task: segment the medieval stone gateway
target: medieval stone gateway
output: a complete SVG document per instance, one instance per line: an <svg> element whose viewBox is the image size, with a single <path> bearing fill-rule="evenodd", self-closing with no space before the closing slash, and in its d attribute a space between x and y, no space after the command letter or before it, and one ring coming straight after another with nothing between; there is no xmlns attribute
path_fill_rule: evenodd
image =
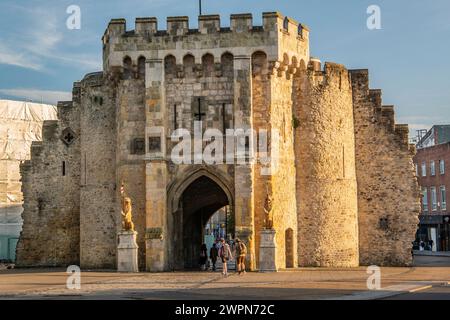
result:
<svg viewBox="0 0 450 320"><path fill-rule="evenodd" d="M58 103L58 120L44 125L44 141L31 147L31 160L21 164L24 200L24 225L17 250L17 266L66 266L74 263L84 268L117 268L117 235L120 228L120 191L122 184L133 203L134 224L138 235L140 269L154 272L195 267L204 224L217 209L227 206L235 219L234 233L248 246L247 264L251 270L258 270L260 262L269 259L277 269L303 266L326 267L352 267L369 264L398 266L411 264L411 243L414 239L420 209L419 192L412 160L415 149L408 144L408 126L395 124L393 106L382 106L381 91L370 89L368 70L348 70L342 65L327 62L323 67L319 60L310 56L308 27L276 12L263 14L263 26L254 26L251 14L231 15L230 27L223 28L217 15L200 16L198 29L190 29L188 17L168 17L166 30L158 30L156 18L137 18L134 31L126 31L126 20L116 18L110 22L103 37L103 71L89 74L81 81L74 83L72 101ZM231 154L234 161L212 164L176 164L170 157L176 143L170 138L179 128L190 134L194 133L196 123L201 123L203 130L248 129L271 132L268 140L270 152L279 151L276 169L267 174L265 165L248 154ZM275 255L261 258L261 235L268 223L265 204L271 202L270 223L275 233ZM244 139L241 143L248 149L256 141ZM258 160L263 156L258 152L253 156Z"/></svg>

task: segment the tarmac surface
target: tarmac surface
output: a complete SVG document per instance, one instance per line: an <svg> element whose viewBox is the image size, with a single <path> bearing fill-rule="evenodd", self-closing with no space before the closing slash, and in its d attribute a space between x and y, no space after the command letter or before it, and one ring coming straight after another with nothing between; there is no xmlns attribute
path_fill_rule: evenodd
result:
<svg viewBox="0 0 450 320"><path fill-rule="evenodd" d="M318 299L347 300L360 300L393 299L398 300L433 299L450 300L450 257L416 257L414 268L381 268L381 290L369 290L367 284L369 275L365 267L346 269L300 268L273 273L265 273L249 272L243 276L232 273L226 279L218 272L189 272L125 274L112 271L93 271L81 270L81 288L77 290L67 289L66 283L70 275L64 269L17 269L0 271L0 299L44 299L55 300L66 299L99 300L119 299L136 300L158 300L162 299L181 300L258 300L266 299L281 300L314 300Z"/></svg>

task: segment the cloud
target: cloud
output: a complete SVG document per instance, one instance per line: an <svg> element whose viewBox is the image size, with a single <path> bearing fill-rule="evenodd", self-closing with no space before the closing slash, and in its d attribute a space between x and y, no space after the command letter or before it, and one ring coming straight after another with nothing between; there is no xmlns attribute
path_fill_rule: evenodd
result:
<svg viewBox="0 0 450 320"><path fill-rule="evenodd" d="M15 66L23 68L30 69L37 71L43 70L43 65L38 62L34 62L35 59L29 59L31 58L23 53L16 52L0 44L0 64Z"/></svg>
<svg viewBox="0 0 450 320"><path fill-rule="evenodd" d="M3 39L0 35L0 42L7 42L10 46L0 45L0 64L12 65L37 71L45 71L45 65L52 61L58 63L69 64L87 70L97 70L102 68L101 55L81 53L75 53L68 51L68 45L70 45L70 39L65 39L64 35L65 21L52 8L36 7L31 8L27 7L15 6L14 8L28 18L26 28L17 34L11 34L9 39Z"/></svg>
<svg viewBox="0 0 450 320"><path fill-rule="evenodd" d="M40 103L41 102L56 105L58 101L68 101L72 100L72 92L57 91L53 91L34 89L28 89L18 88L16 89L0 89L0 94L13 97L18 98L29 100Z"/></svg>

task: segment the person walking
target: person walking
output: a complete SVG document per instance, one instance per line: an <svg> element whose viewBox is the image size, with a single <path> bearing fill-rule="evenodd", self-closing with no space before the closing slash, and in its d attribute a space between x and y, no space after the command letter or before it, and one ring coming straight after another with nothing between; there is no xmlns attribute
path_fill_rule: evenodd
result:
<svg viewBox="0 0 450 320"><path fill-rule="evenodd" d="M207 253L207 248L206 244L202 244L200 252L200 262L201 270L204 271L206 270L206 263L208 258Z"/></svg>
<svg viewBox="0 0 450 320"><path fill-rule="evenodd" d="M215 271L216 271L216 265L217 259L219 255L219 251L217 245L217 240L212 246L210 250L210 257L212 264L212 270Z"/></svg>
<svg viewBox="0 0 450 320"><path fill-rule="evenodd" d="M431 238L428 242L430 249L428 250L433 251L433 246L434 242Z"/></svg>
<svg viewBox="0 0 450 320"><path fill-rule="evenodd" d="M222 274L224 277L228 277L227 262L232 259L232 255L229 244L225 242L225 241L222 237L221 239L221 243L222 245L219 252L219 255L223 264L223 269Z"/></svg>
<svg viewBox="0 0 450 320"><path fill-rule="evenodd" d="M244 274L246 273L245 266L245 259L247 252L247 248L244 242L243 242L238 238L235 239L236 245L236 269L239 275Z"/></svg>

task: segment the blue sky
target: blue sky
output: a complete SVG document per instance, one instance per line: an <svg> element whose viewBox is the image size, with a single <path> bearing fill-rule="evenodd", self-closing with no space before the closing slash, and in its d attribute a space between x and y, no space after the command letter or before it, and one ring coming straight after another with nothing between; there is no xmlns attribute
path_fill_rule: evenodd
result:
<svg viewBox="0 0 450 320"><path fill-rule="evenodd" d="M433 124L450 123L450 0L419 1L393 0L308 0L202 0L205 14L219 13L222 17L222 26L229 26L229 13L253 12L255 24L261 24L261 13L267 11L280 11L309 26L311 30L311 53L324 61L331 61L345 64L349 68L370 68L371 88L383 88L383 103L396 105L396 114L398 123L409 123L412 129L429 127ZM101 38L110 18L127 17L129 29L134 27L134 17L157 16L160 28L165 28L165 17L177 15L189 15L191 28L197 27L198 1L194 0L31 0L0 0L0 98L29 99L53 103L58 99L69 100L73 82L82 78L84 74L101 69ZM369 31L366 26L367 7L373 4L381 7L382 30ZM81 30L70 30L66 29L67 7L74 4L80 6L82 15Z"/></svg>

